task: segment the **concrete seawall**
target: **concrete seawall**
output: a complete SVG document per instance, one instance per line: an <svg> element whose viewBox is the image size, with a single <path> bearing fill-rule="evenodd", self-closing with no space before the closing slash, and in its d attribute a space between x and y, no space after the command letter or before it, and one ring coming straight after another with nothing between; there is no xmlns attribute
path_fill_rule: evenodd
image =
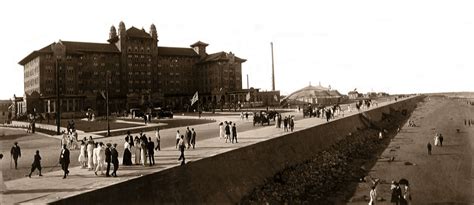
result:
<svg viewBox="0 0 474 205"><path fill-rule="evenodd" d="M339 119L320 125L301 130L224 153L189 163L183 167L176 167L110 186L57 201L53 204L161 204L165 203L180 204L234 204L239 202L241 198L255 187L264 183L265 179L273 176L286 167L303 162L311 158L315 154L347 136L348 132L353 132L360 128L365 128L367 123L362 118L368 118L372 121L378 121L382 119L384 113L388 114L393 110L404 111L410 113L424 97L420 96L401 100L394 103L367 111L365 115L357 114Z"/></svg>

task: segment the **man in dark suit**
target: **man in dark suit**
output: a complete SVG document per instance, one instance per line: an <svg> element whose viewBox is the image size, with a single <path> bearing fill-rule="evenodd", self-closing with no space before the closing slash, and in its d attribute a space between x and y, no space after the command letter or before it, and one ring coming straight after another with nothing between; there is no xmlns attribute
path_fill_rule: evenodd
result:
<svg viewBox="0 0 474 205"><path fill-rule="evenodd" d="M11 149L11 155L14 161L15 165L15 169L17 169L17 161L20 156L21 158L21 150L19 146L18 147L18 142L14 142L14 146Z"/></svg>
<svg viewBox="0 0 474 205"><path fill-rule="evenodd" d="M119 167L118 152L116 149L117 145L118 144L114 144L112 148L110 150L109 148L111 155L111 159L114 167L113 171L111 175L114 177L117 177L116 171L117 171ZM108 163L108 166L107 175L110 167L110 163Z"/></svg>
<svg viewBox="0 0 474 205"><path fill-rule="evenodd" d="M63 179L67 178L66 177L69 173L68 167L70 162L70 153L68 149L66 143L65 145L64 143L63 148L61 151L59 163L60 163L64 172L64 174Z"/></svg>
<svg viewBox="0 0 474 205"><path fill-rule="evenodd" d="M149 161L149 165L151 166L155 164L154 157L154 146L155 146L153 141L152 141L150 136L148 142L147 146L148 154Z"/></svg>
<svg viewBox="0 0 474 205"><path fill-rule="evenodd" d="M112 156L111 149L110 150L111 145L110 143L106 143L107 147L105 150L105 160L107 164L106 173L106 177L110 177L110 173L109 175L110 169L111 161Z"/></svg>

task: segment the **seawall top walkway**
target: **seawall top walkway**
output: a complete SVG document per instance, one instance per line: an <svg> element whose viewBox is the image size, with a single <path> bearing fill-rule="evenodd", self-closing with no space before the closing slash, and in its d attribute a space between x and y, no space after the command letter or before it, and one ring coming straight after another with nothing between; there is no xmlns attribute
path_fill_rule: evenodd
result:
<svg viewBox="0 0 474 205"><path fill-rule="evenodd" d="M94 173L78 167L70 167L70 174L66 179L62 179L63 171L56 171L43 174L43 177L24 178L8 181L5 183L9 191L0 195L0 204L43 204L52 202L98 189L120 183L149 174L169 169L181 165L177 160L180 152L173 146L162 148L155 156L156 165L151 167L147 167L137 165L131 166L122 166L120 161L120 166L118 172L119 177L96 177ZM228 143L224 143L225 140L215 137L199 141L199 146L195 149L189 149L185 151L187 163L194 162L207 157L213 156L270 139L279 137L287 134L282 129L278 129L273 126L264 127L238 133L238 139L239 143L234 144ZM295 121L295 131L322 124L327 122L319 118L307 118ZM345 116L350 116L358 113L356 109L349 113L345 112ZM197 129L206 127L209 129L208 123L203 125L193 126ZM396 101L379 103L378 107L386 105ZM219 128L215 128L217 134ZM177 129L186 129L184 127ZM123 152L118 155L122 156ZM178 128L171 128L175 130Z"/></svg>

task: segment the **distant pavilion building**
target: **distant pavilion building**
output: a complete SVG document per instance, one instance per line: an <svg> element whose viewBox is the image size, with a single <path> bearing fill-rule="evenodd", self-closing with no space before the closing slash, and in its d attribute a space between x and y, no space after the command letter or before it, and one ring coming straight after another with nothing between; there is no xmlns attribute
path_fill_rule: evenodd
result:
<svg viewBox="0 0 474 205"><path fill-rule="evenodd" d="M321 86L321 84L317 85L319 86L314 86L310 85L294 92L284 98L282 102L286 103L297 104L306 104L310 103L313 104L328 105L332 104L341 103L343 97L337 90L333 90L329 88Z"/></svg>

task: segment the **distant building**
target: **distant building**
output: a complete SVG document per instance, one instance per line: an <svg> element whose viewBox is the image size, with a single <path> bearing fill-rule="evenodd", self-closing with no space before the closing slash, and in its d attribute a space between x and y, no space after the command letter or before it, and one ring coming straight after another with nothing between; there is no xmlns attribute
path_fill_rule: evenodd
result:
<svg viewBox="0 0 474 205"><path fill-rule="evenodd" d="M385 97L389 96L389 94L384 92L381 92L377 93L377 96L380 97Z"/></svg>
<svg viewBox="0 0 474 205"><path fill-rule="evenodd" d="M237 57L231 52L221 52L209 54L205 51L208 44L199 41L193 44L188 48L158 46L158 33L154 25L150 26L149 32L133 27L126 29L125 24L120 22L118 30L112 25L108 38L108 43L97 43L66 41L60 40L33 52L28 55L18 63L24 67L24 96L25 108L22 112L31 112L35 107L38 113L56 112L56 104L58 91L62 102L60 106L63 113L77 113L92 109L103 115L106 111L105 91L108 86L110 112L121 112L134 108L139 108L143 109L160 106L169 106L173 108L180 108L189 103L194 93L198 91L201 105L216 105L219 100L228 103L226 94L242 90L242 69L241 64L247 60Z"/></svg>
<svg viewBox="0 0 474 205"><path fill-rule="evenodd" d="M12 101L10 100L0 100L0 123L7 123L12 117Z"/></svg>
<svg viewBox="0 0 474 205"><path fill-rule="evenodd" d="M356 91L350 91L348 94L349 99L356 99L363 96L363 95L359 93Z"/></svg>
<svg viewBox="0 0 474 205"><path fill-rule="evenodd" d="M316 86L310 85L306 87L296 91L287 96L283 100L287 103L298 104L313 103L311 104L329 105L343 102L342 101L342 96L337 90L333 90L329 88L324 87L320 85Z"/></svg>

